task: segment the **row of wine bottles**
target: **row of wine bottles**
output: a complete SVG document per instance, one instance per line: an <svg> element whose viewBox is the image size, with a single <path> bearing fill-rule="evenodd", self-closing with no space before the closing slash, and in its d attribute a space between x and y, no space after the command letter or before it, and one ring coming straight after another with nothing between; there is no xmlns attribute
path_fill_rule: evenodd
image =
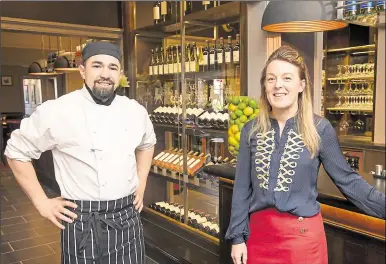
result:
<svg viewBox="0 0 386 264"><path fill-rule="evenodd" d="M216 221L216 217L213 217L208 214L193 209L189 209L188 216L188 225L208 234L209 234L215 237L219 237L219 227ZM181 222L184 222L184 206L177 203L171 203L163 201L161 202L155 202L148 207L164 215L174 219Z"/></svg>
<svg viewBox="0 0 386 264"><path fill-rule="evenodd" d="M176 149L164 150L152 159L152 165L157 167L161 169L165 169L174 172L179 173L183 173L183 149L174 148ZM202 153L191 151L187 155L187 170L189 176L194 176L201 168L207 164L209 160L210 154Z"/></svg>
<svg viewBox="0 0 386 264"><path fill-rule="evenodd" d="M209 128L219 129L223 130L228 128L229 117L229 113L226 111L220 111L216 112L212 110L206 111L201 108L187 108L186 113L186 118L185 122L202 127ZM155 123L164 124L180 124L183 122L181 114L182 109L180 107L172 106L160 106L154 110L153 113L149 115L151 121Z"/></svg>
<svg viewBox="0 0 386 264"><path fill-rule="evenodd" d="M345 5L344 10L344 17L350 17L360 15L365 15L372 14L372 13L385 11L385 5L386 1L345 1L344 4Z"/></svg>
<svg viewBox="0 0 386 264"><path fill-rule="evenodd" d="M232 46L232 37L228 35L228 43L225 45L223 36L219 39L214 39L210 45L209 39L205 41L205 47L197 47L196 42L186 44L185 49L185 61L184 59L185 72L204 72L222 70L227 70L240 63L240 35L236 34L236 43ZM181 45L176 45L166 47L166 55L163 47L156 47L155 50L151 49L151 55L149 66L149 75L163 75L180 73L182 60L181 53Z"/></svg>
<svg viewBox="0 0 386 264"><path fill-rule="evenodd" d="M179 15L178 9L183 7L184 15L192 14L194 9L195 11L205 10L220 5L220 1L201 1L201 5L198 7L197 3L195 6L197 8L193 8L193 1L184 1L182 6L182 2L177 1L156 1L153 6L153 18L154 24L158 24L165 23L171 21L176 22Z"/></svg>

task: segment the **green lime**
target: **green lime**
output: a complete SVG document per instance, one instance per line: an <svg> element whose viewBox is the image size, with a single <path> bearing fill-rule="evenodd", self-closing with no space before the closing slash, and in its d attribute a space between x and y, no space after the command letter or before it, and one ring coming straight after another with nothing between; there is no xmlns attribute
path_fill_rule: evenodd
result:
<svg viewBox="0 0 386 264"><path fill-rule="evenodd" d="M254 120L255 119L257 115L255 114L251 114L253 115L249 116L249 120Z"/></svg>
<svg viewBox="0 0 386 264"><path fill-rule="evenodd" d="M233 112L237 110L237 106L233 104L230 104L228 108L229 110L229 111Z"/></svg>
<svg viewBox="0 0 386 264"><path fill-rule="evenodd" d="M246 103L242 102L240 103L239 103L237 107L238 107L238 109L242 110L246 108L247 104L246 106Z"/></svg>
<svg viewBox="0 0 386 264"><path fill-rule="evenodd" d="M235 112L235 114L239 117L243 115L243 111L239 109L238 108Z"/></svg>
<svg viewBox="0 0 386 264"><path fill-rule="evenodd" d="M244 97L242 101L243 101L243 104L244 102L247 106L250 100L248 97Z"/></svg>
<svg viewBox="0 0 386 264"><path fill-rule="evenodd" d="M235 125L239 125L241 122L239 118L235 120Z"/></svg>
<svg viewBox="0 0 386 264"><path fill-rule="evenodd" d="M229 120L229 123L231 126L235 124L235 121L233 120Z"/></svg>
<svg viewBox="0 0 386 264"><path fill-rule="evenodd" d="M238 124L238 127L239 131L242 131L242 129L245 124L246 123L242 123Z"/></svg>
<svg viewBox="0 0 386 264"><path fill-rule="evenodd" d="M240 144L238 142L235 146L235 149L238 151L240 147Z"/></svg>
<svg viewBox="0 0 386 264"><path fill-rule="evenodd" d="M243 123L247 122L248 121L248 117L246 115L242 115L240 118L240 122Z"/></svg>
<svg viewBox="0 0 386 264"><path fill-rule="evenodd" d="M254 114L258 115L260 110L258 108L254 110Z"/></svg>
<svg viewBox="0 0 386 264"><path fill-rule="evenodd" d="M228 148L230 152L234 152L235 148L234 146L229 146Z"/></svg>
<svg viewBox="0 0 386 264"><path fill-rule="evenodd" d="M231 114L231 119L233 120L238 118L238 116L234 113Z"/></svg>
<svg viewBox="0 0 386 264"><path fill-rule="evenodd" d="M255 100L251 100L249 101L249 105L252 109L256 109L257 108L257 104Z"/></svg>
<svg viewBox="0 0 386 264"><path fill-rule="evenodd" d="M240 98L238 96L234 96L232 100L232 102L234 105L238 105L240 102Z"/></svg>

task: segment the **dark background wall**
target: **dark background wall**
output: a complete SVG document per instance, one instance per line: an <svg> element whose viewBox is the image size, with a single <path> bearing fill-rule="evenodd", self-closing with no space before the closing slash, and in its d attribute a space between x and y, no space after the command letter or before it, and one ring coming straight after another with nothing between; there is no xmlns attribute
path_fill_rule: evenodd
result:
<svg viewBox="0 0 386 264"><path fill-rule="evenodd" d="M282 45L286 44L295 48L301 53L304 58L309 71L311 81L312 80L314 79L314 63L315 41L315 37L314 33L282 33Z"/></svg>
<svg viewBox="0 0 386 264"><path fill-rule="evenodd" d="M118 28L122 28L120 5L121 7L121 2L115 1L46 1L37 2L39 1L16 1L12 2L8 1L3 1L0 8L1 16L37 20L66 23Z"/></svg>

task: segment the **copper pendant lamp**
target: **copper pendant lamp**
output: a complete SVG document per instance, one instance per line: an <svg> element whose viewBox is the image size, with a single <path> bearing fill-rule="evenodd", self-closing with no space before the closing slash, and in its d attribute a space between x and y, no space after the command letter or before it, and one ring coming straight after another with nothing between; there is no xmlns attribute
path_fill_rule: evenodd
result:
<svg viewBox="0 0 386 264"><path fill-rule="evenodd" d="M290 1L286 0L284 1L270 1L267 6L263 15L261 28L266 31L273 32L288 33L317 32L341 29L347 26L347 23L337 19L337 11L336 7L338 1Z"/></svg>

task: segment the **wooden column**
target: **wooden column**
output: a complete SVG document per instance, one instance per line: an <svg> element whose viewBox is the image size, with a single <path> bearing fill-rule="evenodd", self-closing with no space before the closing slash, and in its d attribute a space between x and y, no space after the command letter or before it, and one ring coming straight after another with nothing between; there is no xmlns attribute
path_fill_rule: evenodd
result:
<svg viewBox="0 0 386 264"><path fill-rule="evenodd" d="M136 73L135 60L136 62L135 49L135 35L134 31L136 27L135 24L135 15L136 3L132 1L121 1L122 8L123 34L123 53L124 57L123 61L124 65L124 72L128 79L130 87L126 92L129 98L135 99L136 86L135 81Z"/></svg>

